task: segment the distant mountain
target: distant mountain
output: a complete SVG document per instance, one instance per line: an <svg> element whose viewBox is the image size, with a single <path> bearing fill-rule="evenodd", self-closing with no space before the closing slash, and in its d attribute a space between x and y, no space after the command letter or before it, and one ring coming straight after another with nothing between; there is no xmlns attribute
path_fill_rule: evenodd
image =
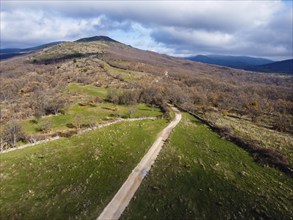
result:
<svg viewBox="0 0 293 220"><path fill-rule="evenodd" d="M274 62L274 61L267 59L261 58L257 58L245 56L232 56L214 55L197 55L199 56L187 57L186 59L198 62L201 62L209 64L213 64L217 65L230 67L237 68L241 69L249 67L249 66L262 65Z"/></svg>
<svg viewBox="0 0 293 220"><path fill-rule="evenodd" d="M273 73L278 73L293 74L292 65L292 60L276 61L278 62L271 60L262 58L258 58L245 56L234 56L212 55L196 55L198 56L186 57L185 59L203 63L229 67L253 71Z"/></svg>
<svg viewBox="0 0 293 220"><path fill-rule="evenodd" d="M280 61L267 64L263 65L260 65L249 68L249 70L264 72L275 73L284 73L288 74L293 75L293 59L289 59L289 60Z"/></svg>
<svg viewBox="0 0 293 220"><path fill-rule="evenodd" d="M115 42L117 43L119 41L116 41L106 36L92 36L94 37L82 38L81 39L74 41L77 42L87 42L100 41Z"/></svg>
<svg viewBox="0 0 293 220"><path fill-rule="evenodd" d="M59 42L54 42L34 47L22 49L20 48L8 48L0 49L0 60L2 60L10 58L17 56L23 55L29 53L42 49L59 44L64 43L64 41L57 41Z"/></svg>

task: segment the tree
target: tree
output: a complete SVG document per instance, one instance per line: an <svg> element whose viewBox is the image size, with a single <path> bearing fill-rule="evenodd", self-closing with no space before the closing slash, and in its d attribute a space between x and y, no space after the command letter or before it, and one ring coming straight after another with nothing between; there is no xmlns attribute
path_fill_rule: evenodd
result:
<svg viewBox="0 0 293 220"><path fill-rule="evenodd" d="M125 90L119 97L119 104L133 105L137 103L138 99L139 96L137 91L135 90Z"/></svg>
<svg viewBox="0 0 293 220"><path fill-rule="evenodd" d="M253 101L253 102L248 103L248 105L246 105L247 111L248 109L248 114L250 115L252 122L257 122L258 118L260 115L261 114L259 104L257 101Z"/></svg>
<svg viewBox="0 0 293 220"><path fill-rule="evenodd" d="M47 97L43 91L37 90L34 94L31 101L31 105L34 110L34 116L37 118L41 118L44 114L45 116L45 106L47 102Z"/></svg>
<svg viewBox="0 0 293 220"><path fill-rule="evenodd" d="M161 106L164 101L163 94L161 88L153 86L149 87L147 87L142 90L140 97L140 101L149 104L159 106Z"/></svg>
<svg viewBox="0 0 293 220"><path fill-rule="evenodd" d="M132 117L137 110L136 105L131 105L129 108L129 117Z"/></svg>
<svg viewBox="0 0 293 220"><path fill-rule="evenodd" d="M56 114L62 109L66 106L67 102L66 101L63 97L64 96L61 95L54 97L48 100L44 107L45 112L46 116L48 114Z"/></svg>
<svg viewBox="0 0 293 220"><path fill-rule="evenodd" d="M110 89L111 90L108 90L107 95L107 99L110 103L111 102L115 104L118 104L119 102L119 91L116 89Z"/></svg>
<svg viewBox="0 0 293 220"><path fill-rule="evenodd" d="M24 138L24 134L20 125L18 121L14 120L9 122L4 126L2 133L1 134L2 137L0 138L9 145L15 148L17 141L25 139Z"/></svg>
<svg viewBox="0 0 293 220"><path fill-rule="evenodd" d="M274 128L279 131L284 132L289 131L291 127L290 119L289 116L283 113L279 113L277 117L274 122Z"/></svg>

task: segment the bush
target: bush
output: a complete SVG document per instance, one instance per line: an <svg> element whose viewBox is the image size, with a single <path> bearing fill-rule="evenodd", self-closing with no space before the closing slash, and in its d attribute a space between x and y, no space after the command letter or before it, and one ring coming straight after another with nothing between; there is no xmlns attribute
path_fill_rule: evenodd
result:
<svg viewBox="0 0 293 220"><path fill-rule="evenodd" d="M116 89L110 89L112 90L108 90L107 95L107 101L111 102L115 104L118 104L119 102L119 97L120 95L118 90Z"/></svg>
<svg viewBox="0 0 293 220"><path fill-rule="evenodd" d="M51 114L55 114L59 113L62 109L66 107L67 103L65 99L61 96L57 96L52 98L47 101L44 108L45 112L46 115Z"/></svg>
<svg viewBox="0 0 293 220"><path fill-rule="evenodd" d="M143 89L140 95L140 101L144 103L153 105L160 106L164 103L163 93L162 92L159 88L153 87L148 87Z"/></svg>
<svg viewBox="0 0 293 220"><path fill-rule="evenodd" d="M50 131L52 127L52 123L49 121L44 121L40 123L37 128L37 131L44 133L46 133Z"/></svg>

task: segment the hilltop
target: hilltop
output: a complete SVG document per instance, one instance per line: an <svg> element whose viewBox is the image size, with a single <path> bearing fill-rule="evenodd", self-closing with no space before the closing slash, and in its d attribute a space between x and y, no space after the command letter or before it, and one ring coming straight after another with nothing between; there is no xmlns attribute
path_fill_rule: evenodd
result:
<svg viewBox="0 0 293 220"><path fill-rule="evenodd" d="M103 36L92 36L94 37L82 38L75 41L76 42L88 42L99 41L114 42L118 43L118 41L116 41L110 38L111 37Z"/></svg>

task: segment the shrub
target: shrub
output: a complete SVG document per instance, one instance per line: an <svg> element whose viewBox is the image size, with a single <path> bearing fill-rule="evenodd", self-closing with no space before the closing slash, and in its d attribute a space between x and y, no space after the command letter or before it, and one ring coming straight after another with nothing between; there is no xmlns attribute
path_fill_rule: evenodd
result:
<svg viewBox="0 0 293 220"><path fill-rule="evenodd" d="M117 104L119 103L119 97L120 95L118 90L116 89L110 89L109 91L108 89L107 96L107 101Z"/></svg>
<svg viewBox="0 0 293 220"><path fill-rule="evenodd" d="M38 126L37 128L37 132L38 131L45 133L49 132L50 131L52 127L52 123L51 122L46 120L46 121L41 122Z"/></svg>

